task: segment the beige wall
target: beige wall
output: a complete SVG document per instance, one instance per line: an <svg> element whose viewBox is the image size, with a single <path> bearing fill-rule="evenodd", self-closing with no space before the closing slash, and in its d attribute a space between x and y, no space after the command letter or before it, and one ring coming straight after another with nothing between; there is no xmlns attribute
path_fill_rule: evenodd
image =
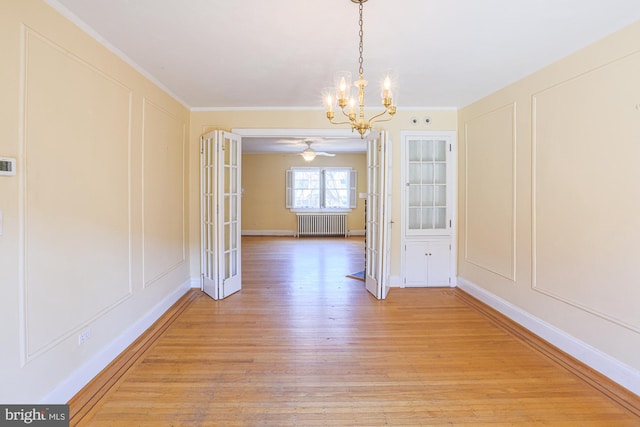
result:
<svg viewBox="0 0 640 427"><path fill-rule="evenodd" d="M3 214L3 233L0 238L0 402L38 402L88 362L97 358L134 325L165 301L183 292L191 277L199 276L199 136L209 129L258 128L330 129L322 111L190 111L39 0L4 1L0 6L0 94L0 155L18 158L18 175L0 178L0 209ZM640 252L639 167L640 22L631 27L461 110L400 111L394 120L383 124L392 139L392 276L400 276L400 157L400 130L459 130L459 276L634 368L640 370L640 286L636 257ZM78 334L90 327L92 337L79 347ZM245 156L245 169L265 170L252 164L257 156ZM258 223L252 210L245 210L245 220ZM422 124L424 116L431 116L431 125ZM359 173L359 192L365 182Z"/></svg>
<svg viewBox="0 0 640 427"><path fill-rule="evenodd" d="M459 116L459 273L460 277L496 295L635 369L640 369L640 270L638 262L640 251L640 169L637 165L640 152L640 22L609 37L461 110Z"/></svg>
<svg viewBox="0 0 640 427"><path fill-rule="evenodd" d="M299 154L243 154L242 159L242 186L243 190L242 205L242 228L243 232L281 232L292 234L296 229L296 215L285 207L285 172L292 167L349 167L357 171L357 193L365 193L367 185L366 180L366 153L350 153L338 154L334 157L326 157L318 156L311 162L306 162ZM357 199L357 206L348 215L347 219L348 229L352 231L364 231L365 220L363 199Z"/></svg>
<svg viewBox="0 0 640 427"><path fill-rule="evenodd" d="M229 130L234 129L337 129L337 126L329 124L323 112L319 110L267 110L255 111L235 110L233 111L193 111L191 115L190 148L190 184L193 196L190 203L191 273L194 277L199 275L200 232L199 223L199 199L196 192L199 187L199 136L213 129ZM400 276L400 232L401 228L400 183L400 131L405 130L457 130L457 110L432 110L430 111L400 111L392 121L380 124L384 129L388 130L392 144L392 219L394 223L392 230L392 244L391 276ZM431 118L431 122L428 126L422 123L422 119L427 116ZM414 117L419 118L419 124L413 125L410 120ZM366 182L359 173L359 186ZM252 215L243 208L243 215Z"/></svg>
<svg viewBox="0 0 640 427"><path fill-rule="evenodd" d="M328 124L322 111L269 111L191 112L40 0L28 0L2 3L0 17L0 47L3 55L0 71L0 155L18 159L18 175L0 178L0 208L3 214L3 233L0 237L0 339L3 386L0 390L0 402L38 402L69 381L77 381L101 363L110 361L110 351L131 337L132 331L171 299L176 298L199 274L199 136L208 129L257 128L336 128ZM387 126L394 141L394 186L398 186L400 129L456 129L456 111L403 111ZM432 125L410 125L410 117L432 116ZM78 346L78 337L88 327L92 338ZM399 251L395 250L392 274L399 274ZM393 243L399 248L399 230L394 230ZM353 223L362 222L361 203ZM365 173L359 173L360 192L365 184ZM83 385L76 383L65 386L68 391ZM399 216L400 208L395 201L394 215Z"/></svg>
<svg viewBox="0 0 640 427"><path fill-rule="evenodd" d="M0 156L17 157L18 175L0 178L0 209L4 213L3 233L0 237L0 402L37 403L76 370L95 357L157 305L189 285L188 250L188 145L189 111L40 0L3 1L0 7L0 50L3 54L0 74ZM77 335L90 327L91 338L80 346Z"/></svg>

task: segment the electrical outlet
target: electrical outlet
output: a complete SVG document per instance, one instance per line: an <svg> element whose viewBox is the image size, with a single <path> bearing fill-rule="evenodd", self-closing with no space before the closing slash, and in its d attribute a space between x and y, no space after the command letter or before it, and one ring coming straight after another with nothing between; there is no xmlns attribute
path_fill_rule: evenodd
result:
<svg viewBox="0 0 640 427"><path fill-rule="evenodd" d="M90 328L86 328L79 334L78 339L78 345L81 345L91 338L91 332Z"/></svg>

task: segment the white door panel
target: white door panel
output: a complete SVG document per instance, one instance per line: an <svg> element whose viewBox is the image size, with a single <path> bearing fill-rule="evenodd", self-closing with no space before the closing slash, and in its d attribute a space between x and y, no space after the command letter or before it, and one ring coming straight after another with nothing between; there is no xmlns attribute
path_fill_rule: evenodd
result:
<svg viewBox="0 0 640 427"><path fill-rule="evenodd" d="M405 261L406 265L405 272L405 286L425 286L427 283L428 259L428 244L424 242L407 242L405 249Z"/></svg>
<svg viewBox="0 0 640 427"><path fill-rule="evenodd" d="M221 298L225 298L241 289L241 276L240 261L241 251L240 244L241 226L240 222L241 186L241 172L240 168L241 140L239 136L226 132L221 132L220 138L219 165L219 175L218 179L219 185L219 197L218 201L220 209L219 220L219 241L218 251L220 258L219 281L221 288L219 292Z"/></svg>
<svg viewBox="0 0 640 427"><path fill-rule="evenodd" d="M389 211L390 207L389 200L390 196L389 187L389 162L390 148L386 132L372 131L367 138L367 187L366 226L366 262L365 279L366 289L378 299L385 299L388 291L390 247L390 218Z"/></svg>
<svg viewBox="0 0 640 427"><path fill-rule="evenodd" d="M428 286L450 286L450 243L447 241L431 241L429 243Z"/></svg>
<svg viewBox="0 0 640 427"><path fill-rule="evenodd" d="M201 174L200 178L201 184L201 264L202 290L213 298L218 300L217 271L216 238L217 231L216 217L216 199L217 191L215 186L216 178L216 158L215 154L216 146L216 140L214 135L208 134L201 138Z"/></svg>
<svg viewBox="0 0 640 427"><path fill-rule="evenodd" d="M201 195L202 249L201 262L203 291L215 299L223 299L241 289L241 248L240 244L241 180L241 140L239 136L223 131L212 131L201 137Z"/></svg>

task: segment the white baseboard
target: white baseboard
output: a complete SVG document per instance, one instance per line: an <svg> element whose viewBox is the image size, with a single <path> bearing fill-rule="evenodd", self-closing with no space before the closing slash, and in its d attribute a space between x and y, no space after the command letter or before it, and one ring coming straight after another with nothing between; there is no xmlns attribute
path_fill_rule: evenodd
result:
<svg viewBox="0 0 640 427"><path fill-rule="evenodd" d="M636 394L640 395L640 371L633 368L608 355L558 328L542 320L471 282L459 276L457 280L458 287L537 335L580 361Z"/></svg>
<svg viewBox="0 0 640 427"><path fill-rule="evenodd" d="M201 289L201 282L200 277L196 277L198 276L194 277L191 277L190 280L190 288L194 288Z"/></svg>
<svg viewBox="0 0 640 427"><path fill-rule="evenodd" d="M41 404L63 404L67 402L107 366L157 320L191 288L191 279L181 284L177 289L165 298L119 336L65 379L40 401Z"/></svg>
<svg viewBox="0 0 640 427"><path fill-rule="evenodd" d="M247 236L288 236L293 237L295 236L295 232L291 230L242 230L240 235Z"/></svg>
<svg viewBox="0 0 640 427"><path fill-rule="evenodd" d="M389 287L400 287L398 288L413 287L411 286L406 286L401 276L390 276L389 285ZM451 287L455 287L457 286L456 281L454 276L452 283L448 286ZM416 286L419 287L430 287L428 286ZM440 285L436 287L445 287Z"/></svg>
<svg viewBox="0 0 640 427"><path fill-rule="evenodd" d="M401 276L390 276L389 281L390 281L389 286L390 287L403 287L403 281Z"/></svg>
<svg viewBox="0 0 640 427"><path fill-rule="evenodd" d="M291 230L242 230L240 235L247 236L282 236L295 237L296 232ZM351 236L365 236L365 230L349 230L348 235Z"/></svg>

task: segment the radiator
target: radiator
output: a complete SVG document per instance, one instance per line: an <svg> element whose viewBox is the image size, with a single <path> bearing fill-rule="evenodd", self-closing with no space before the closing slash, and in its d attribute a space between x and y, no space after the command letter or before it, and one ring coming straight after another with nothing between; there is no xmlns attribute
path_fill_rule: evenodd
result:
<svg viewBox="0 0 640 427"><path fill-rule="evenodd" d="M342 236L347 237L348 232L347 225L347 214L299 214L297 216L297 226L296 235L297 237L306 236Z"/></svg>

